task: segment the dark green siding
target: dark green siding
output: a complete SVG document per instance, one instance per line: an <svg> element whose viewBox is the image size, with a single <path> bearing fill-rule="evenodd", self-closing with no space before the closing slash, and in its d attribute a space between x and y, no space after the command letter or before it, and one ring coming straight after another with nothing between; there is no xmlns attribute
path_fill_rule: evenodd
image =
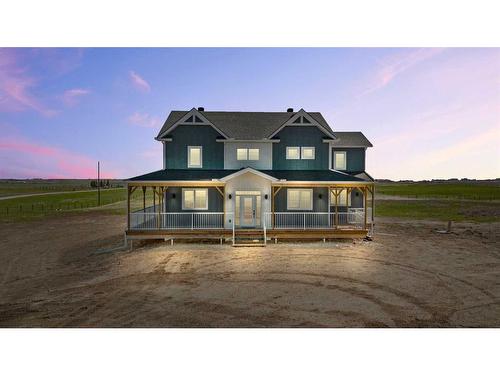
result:
<svg viewBox="0 0 500 375"><path fill-rule="evenodd" d="M365 148L338 148L340 149L332 148L332 166L334 166L334 151L345 151L347 159L347 172L358 172L365 171Z"/></svg>
<svg viewBox="0 0 500 375"><path fill-rule="evenodd" d="M307 212L328 212L328 188L313 188L313 210ZM275 212L303 212L301 211L293 210L287 211L287 188L282 188L277 194L275 198ZM319 197L321 194L321 198Z"/></svg>
<svg viewBox="0 0 500 375"><path fill-rule="evenodd" d="M223 212L223 199L219 192L215 188L211 187L207 188L208 190L208 210L182 210L182 187L172 187L168 188L165 196L166 210L167 214L169 212Z"/></svg>
<svg viewBox="0 0 500 375"><path fill-rule="evenodd" d="M166 143L166 169L188 169L187 158L188 146L202 146L202 169L224 169L224 143L215 141L220 135L217 131L210 126L204 125L178 125L170 134L172 141Z"/></svg>
<svg viewBox="0 0 500 375"><path fill-rule="evenodd" d="M320 170L329 168L328 156L329 158L328 144L323 142L325 134L316 127L308 126L286 126L274 137L280 139L280 143L273 143L273 169L278 170ZM315 146L315 160L286 160L286 147L292 147L295 146Z"/></svg>

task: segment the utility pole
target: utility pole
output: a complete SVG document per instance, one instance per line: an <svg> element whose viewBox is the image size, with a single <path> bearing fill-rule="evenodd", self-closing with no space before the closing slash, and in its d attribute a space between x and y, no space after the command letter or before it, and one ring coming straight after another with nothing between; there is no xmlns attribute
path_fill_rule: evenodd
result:
<svg viewBox="0 0 500 375"><path fill-rule="evenodd" d="M97 169L97 180L98 198L98 206L100 206L100 163L98 160Z"/></svg>

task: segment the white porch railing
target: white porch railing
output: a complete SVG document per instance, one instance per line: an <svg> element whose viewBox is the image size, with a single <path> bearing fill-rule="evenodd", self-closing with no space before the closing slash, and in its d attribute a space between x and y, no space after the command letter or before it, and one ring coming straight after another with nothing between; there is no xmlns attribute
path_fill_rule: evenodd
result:
<svg viewBox="0 0 500 375"><path fill-rule="evenodd" d="M167 213L134 212L130 214L130 223L131 229L151 230L166 229L188 229L192 230L197 229L224 229L224 212L218 212L215 213L211 212Z"/></svg>
<svg viewBox="0 0 500 375"><path fill-rule="evenodd" d="M351 212L325 213L317 212L285 212L265 213L265 223L268 228L279 229L300 229L304 230L311 229L319 229L345 227L358 228L363 228L364 224L364 210L362 209Z"/></svg>
<svg viewBox="0 0 500 375"><path fill-rule="evenodd" d="M364 209L350 209L346 212L287 212L263 213L262 228L266 231L270 229L297 229L301 230L314 229L356 228L357 229L364 228L364 224L365 216ZM130 213L130 229L141 230L178 229L194 230L197 229L225 229L225 219L230 220L232 224L228 224L228 229L233 228L233 233L235 229L233 217L233 213L213 212L178 212L166 213L152 212L143 210ZM367 224L371 224L371 212L369 208L367 219Z"/></svg>

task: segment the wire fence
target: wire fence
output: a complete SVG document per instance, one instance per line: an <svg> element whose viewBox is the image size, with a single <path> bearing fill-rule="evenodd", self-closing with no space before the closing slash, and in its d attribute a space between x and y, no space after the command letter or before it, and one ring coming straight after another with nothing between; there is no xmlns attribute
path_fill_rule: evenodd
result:
<svg viewBox="0 0 500 375"><path fill-rule="evenodd" d="M50 203L12 204L0 208L0 214L4 216L13 216L21 214L30 214L55 212L86 209L98 207L97 202L85 201L87 202L72 202ZM117 198L113 199L101 199L101 203L100 206L110 205L119 202L123 202L124 198Z"/></svg>

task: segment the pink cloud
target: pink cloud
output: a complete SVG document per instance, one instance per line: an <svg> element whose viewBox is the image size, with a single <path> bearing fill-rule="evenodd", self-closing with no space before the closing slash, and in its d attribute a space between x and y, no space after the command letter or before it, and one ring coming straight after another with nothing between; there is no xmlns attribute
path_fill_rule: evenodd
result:
<svg viewBox="0 0 500 375"><path fill-rule="evenodd" d="M146 80L136 73L134 71L130 71L129 73L130 79L134 86L141 91L146 92L150 92L151 88L149 84Z"/></svg>
<svg viewBox="0 0 500 375"><path fill-rule="evenodd" d="M13 49L0 49L0 111L7 112L16 112L28 110L34 110L45 116L53 116L58 112L49 108L42 103L32 92L36 85L36 81L19 62Z"/></svg>
<svg viewBox="0 0 500 375"><path fill-rule="evenodd" d="M4 138L0 142L0 178L94 178L96 174L97 161L87 156L83 155L61 148L39 144L29 140L17 137ZM104 169L101 174L103 178L116 178L117 174L115 170Z"/></svg>
<svg viewBox="0 0 500 375"><path fill-rule="evenodd" d="M359 96L363 96L383 88L390 84L396 77L402 74L416 65L429 59L441 53L445 49L437 48L420 48L422 49L404 51L404 52L393 55L381 62L381 66L376 71L366 87Z"/></svg>
<svg viewBox="0 0 500 375"><path fill-rule="evenodd" d="M71 107L77 105L79 102L80 98L90 93L90 91L86 89L76 88L74 89L67 90L63 93L62 98L62 100L66 105Z"/></svg>
<svg viewBox="0 0 500 375"><path fill-rule="evenodd" d="M147 128L154 128L158 127L161 123L161 121L158 117L150 115L146 113L134 112L133 114L128 117L128 120L131 124Z"/></svg>

